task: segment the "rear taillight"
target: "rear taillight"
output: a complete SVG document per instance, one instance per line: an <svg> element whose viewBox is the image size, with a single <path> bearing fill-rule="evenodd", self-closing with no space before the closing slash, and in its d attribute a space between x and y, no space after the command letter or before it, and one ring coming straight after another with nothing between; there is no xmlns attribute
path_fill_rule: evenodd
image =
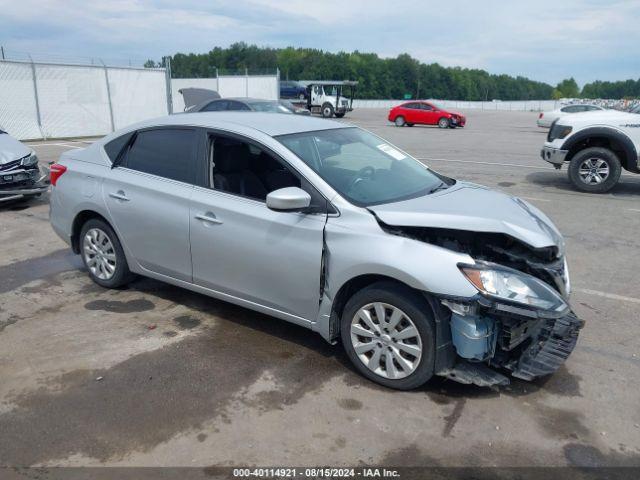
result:
<svg viewBox="0 0 640 480"><path fill-rule="evenodd" d="M54 163L50 167L50 183L54 186L56 186L56 184L59 178L67 171L67 167L63 165Z"/></svg>
<svg viewBox="0 0 640 480"><path fill-rule="evenodd" d="M542 111L539 115L539 119L543 118L544 113Z"/></svg>

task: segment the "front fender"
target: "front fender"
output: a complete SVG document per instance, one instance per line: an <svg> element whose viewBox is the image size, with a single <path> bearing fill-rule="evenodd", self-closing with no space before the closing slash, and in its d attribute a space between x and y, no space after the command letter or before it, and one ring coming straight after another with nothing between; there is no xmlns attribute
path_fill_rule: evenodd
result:
<svg viewBox="0 0 640 480"><path fill-rule="evenodd" d="M460 263L474 264L474 260L469 255L457 252L409 238L384 232L381 228L377 231L357 231L340 227L328 222L325 230L327 278L328 294L334 294L349 280L358 276L375 274L392 278L419 290L459 297L471 297L478 292L456 267Z"/></svg>
<svg viewBox="0 0 640 480"><path fill-rule="evenodd" d="M632 140L623 132L615 128L607 126L595 126L579 130L569 136L562 144L562 149L570 151L575 147L582 142L592 138L606 138L619 144L622 148L625 154L625 158L621 159L624 167L628 170L638 172L640 167L638 153Z"/></svg>

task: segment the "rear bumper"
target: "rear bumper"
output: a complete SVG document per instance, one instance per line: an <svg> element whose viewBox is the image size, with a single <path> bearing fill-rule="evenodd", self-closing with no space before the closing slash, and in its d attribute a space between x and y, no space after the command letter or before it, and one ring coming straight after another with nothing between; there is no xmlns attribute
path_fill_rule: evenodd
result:
<svg viewBox="0 0 640 480"><path fill-rule="evenodd" d="M568 150L563 150L551 147L544 146L540 153L542 159L557 166L562 166L565 160Z"/></svg>

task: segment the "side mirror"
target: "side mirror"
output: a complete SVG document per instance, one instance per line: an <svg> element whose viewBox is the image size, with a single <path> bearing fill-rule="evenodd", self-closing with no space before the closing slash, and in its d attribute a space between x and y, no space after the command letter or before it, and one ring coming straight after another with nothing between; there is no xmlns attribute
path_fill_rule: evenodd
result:
<svg viewBox="0 0 640 480"><path fill-rule="evenodd" d="M269 193L266 198L266 204L268 208L277 211L298 211L309 207L311 202L311 196L303 190L297 187L288 187L276 190Z"/></svg>

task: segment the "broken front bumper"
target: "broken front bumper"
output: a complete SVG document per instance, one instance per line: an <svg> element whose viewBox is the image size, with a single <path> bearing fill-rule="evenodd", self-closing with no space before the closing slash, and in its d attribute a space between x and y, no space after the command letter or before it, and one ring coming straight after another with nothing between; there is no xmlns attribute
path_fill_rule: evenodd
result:
<svg viewBox="0 0 640 480"><path fill-rule="evenodd" d="M26 196L37 195L41 194L47 191L49 187L48 177L48 173L45 169L37 168L32 168L16 169L8 171L0 171L0 202L16 200Z"/></svg>
<svg viewBox="0 0 640 480"><path fill-rule="evenodd" d="M452 352L455 356L448 366L436 373L461 383L483 386L506 385L510 383L506 373L510 373L513 377L529 380L554 373L567 359L576 345L580 329L584 326L584 322L568 309L559 313L526 309L516 306L489 302L480 297L475 304L468 304L470 310L466 312L454 307L457 312L452 311L449 320L451 335ZM443 304L449 307L463 305L445 299Z"/></svg>

